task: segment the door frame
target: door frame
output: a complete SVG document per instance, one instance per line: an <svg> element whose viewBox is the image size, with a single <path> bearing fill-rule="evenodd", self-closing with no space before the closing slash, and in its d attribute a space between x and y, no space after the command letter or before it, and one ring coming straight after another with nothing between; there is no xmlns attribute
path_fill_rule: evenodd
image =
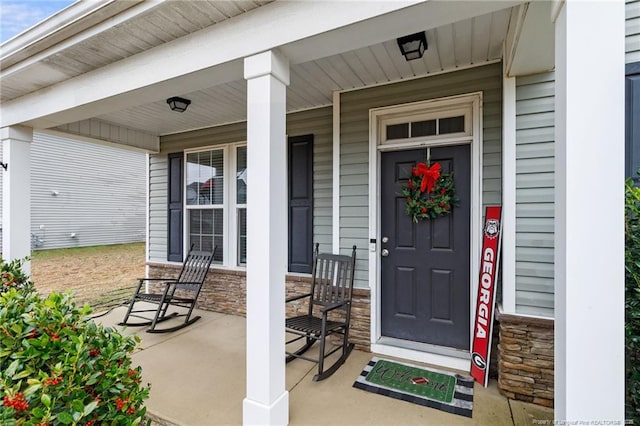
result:
<svg viewBox="0 0 640 426"><path fill-rule="evenodd" d="M476 92L461 95L370 109L369 114L369 249L369 273L371 312L371 351L376 353L463 370L468 370L470 366L470 352L389 338L381 336L381 265L379 252L381 232L379 199L381 190L380 175L381 151L400 150L463 144L471 144L471 173L470 276L470 321L469 328L470 348L471 343L478 284L478 271L481 247L482 199L482 92ZM436 113L447 110L471 108L471 134L459 137L435 138L416 138L400 143L381 144L381 123L391 117Z"/></svg>

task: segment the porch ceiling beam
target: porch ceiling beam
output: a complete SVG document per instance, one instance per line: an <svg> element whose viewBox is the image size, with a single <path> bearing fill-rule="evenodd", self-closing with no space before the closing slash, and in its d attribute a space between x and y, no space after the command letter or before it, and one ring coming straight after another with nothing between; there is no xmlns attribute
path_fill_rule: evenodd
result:
<svg viewBox="0 0 640 426"><path fill-rule="evenodd" d="M74 78L4 103L1 126L25 122L39 129L90 118L124 108L157 101L171 95L192 92L242 78L242 58L278 47L289 57L292 64L299 63L381 42L412 31L427 29L512 6L518 1L468 2L462 8L460 3L408 0L393 2L275 2L173 41Z"/></svg>
<svg viewBox="0 0 640 426"><path fill-rule="evenodd" d="M121 148L126 147L135 150L152 153L158 153L160 149L159 136L120 126L96 119L89 119L78 122L71 123L57 127L51 130L60 132L69 135L73 135L74 138L104 145L117 146Z"/></svg>

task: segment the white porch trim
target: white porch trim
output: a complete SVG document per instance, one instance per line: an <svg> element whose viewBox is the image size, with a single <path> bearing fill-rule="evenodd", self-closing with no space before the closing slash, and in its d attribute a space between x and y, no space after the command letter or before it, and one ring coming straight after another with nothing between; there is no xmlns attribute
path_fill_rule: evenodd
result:
<svg viewBox="0 0 640 426"><path fill-rule="evenodd" d="M332 158L332 243L332 249L334 254L339 254L340 250L340 92L333 92L333 135Z"/></svg>
<svg viewBox="0 0 640 426"><path fill-rule="evenodd" d="M503 81L502 164L502 243L506 250L502 250L502 306L505 313L516 313L516 186L516 77L509 77L503 72Z"/></svg>
<svg viewBox="0 0 640 426"><path fill-rule="evenodd" d="M286 184L287 180L286 129L286 87L289 83L289 61L272 50L245 59L245 77L247 84L247 162L249 184L247 190L247 232L248 238L246 278L247 333L246 366L246 396L243 402L243 424L248 425L259 424L288 425L289 398L285 385L285 280L287 260L287 222Z"/></svg>
<svg viewBox="0 0 640 426"><path fill-rule="evenodd" d="M380 191L379 166L381 151L396 148L401 149L467 143L471 143L471 201L470 270L470 315L469 334L471 343L477 291L480 253L480 231L482 227L482 109L482 93L478 92L387 107L383 107L370 110L369 119L369 238L377 242L369 244L369 275L371 307L371 347L373 352L392 356L396 356L420 362L426 362L445 367L468 370L471 362L461 351L438 348L433 351L428 350L430 345L398 345L393 343L393 339L384 338L381 333L380 266L380 258L378 254L379 241L381 234L379 219L380 215L379 195ZM415 114L421 111L436 112L441 109L464 108L471 108L472 128L472 135L448 141L414 141L408 144L394 144L394 146L382 147L379 144L380 121L386 116L392 115ZM455 352L455 356L449 355Z"/></svg>
<svg viewBox="0 0 640 426"><path fill-rule="evenodd" d="M561 4L555 25L556 76L555 251L555 418L561 421L609 421L623 423L625 418L624 271L624 68L624 2L589 2L569 1ZM604 169L607 175L585 180L585 172ZM593 37L593 22L598 24L598 37ZM594 216L594 196L600 207ZM604 391L593 392L594 384Z"/></svg>
<svg viewBox="0 0 640 426"><path fill-rule="evenodd" d="M2 162L7 166L7 170L0 169L0 173L3 173L2 186L3 190L2 217L2 248L3 258L8 261L29 256L31 252L31 158L30 150L33 139L33 129L28 127L16 126L0 128L0 138L2 142ZM30 275L30 262L26 262L23 266L25 272Z"/></svg>

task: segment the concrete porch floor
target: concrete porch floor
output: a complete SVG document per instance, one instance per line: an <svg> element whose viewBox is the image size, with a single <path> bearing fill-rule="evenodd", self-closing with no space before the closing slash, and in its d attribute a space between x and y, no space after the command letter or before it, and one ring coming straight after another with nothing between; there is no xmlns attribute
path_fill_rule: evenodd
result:
<svg viewBox="0 0 640 426"><path fill-rule="evenodd" d="M242 402L245 396L245 318L206 311L193 312L203 317L198 322L177 332L161 334L144 333L145 328L125 328L124 334L138 333L142 341L133 358L133 362L142 366L144 383L151 382L151 392L146 404L149 414L161 424L190 426L209 425L242 425ZM286 370L286 385L290 395L290 425L533 425L535 420L553 420L553 410L505 398L499 394L495 380L486 389L475 383L472 419L363 391L351 386L373 354L354 350L344 365L331 377L321 382L313 382L312 378L316 371L316 364L302 360L296 360L288 364ZM107 326L113 326L123 319L125 308L120 307L95 320Z"/></svg>

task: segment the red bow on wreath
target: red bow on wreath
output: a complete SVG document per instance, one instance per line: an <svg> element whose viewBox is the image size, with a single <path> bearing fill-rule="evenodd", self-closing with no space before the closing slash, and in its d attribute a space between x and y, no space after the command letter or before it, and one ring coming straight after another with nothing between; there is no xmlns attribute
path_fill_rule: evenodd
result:
<svg viewBox="0 0 640 426"><path fill-rule="evenodd" d="M423 193L427 188L427 193L431 193L434 189L437 181L440 176L441 167L440 163L435 163L430 167L424 163L418 163L412 170L413 176L422 176L422 180L421 182L420 189Z"/></svg>

